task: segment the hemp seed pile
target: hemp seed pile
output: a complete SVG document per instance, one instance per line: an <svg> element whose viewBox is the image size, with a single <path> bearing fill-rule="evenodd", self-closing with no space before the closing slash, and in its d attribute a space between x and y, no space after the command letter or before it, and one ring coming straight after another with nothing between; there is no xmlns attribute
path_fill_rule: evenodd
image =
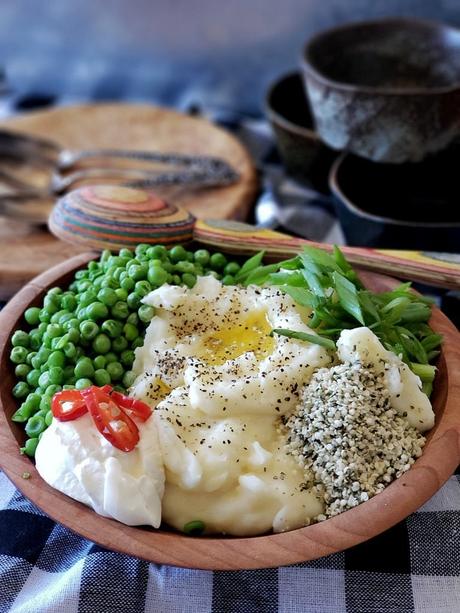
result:
<svg viewBox="0 0 460 613"><path fill-rule="evenodd" d="M384 372L378 373L368 365L356 361L318 370L305 390L302 401L286 423L288 452L294 455L306 471L314 474L315 482L306 484L310 486L315 484L318 492L325 499L326 513L316 518L320 521L354 507L380 492L393 480L407 471L421 453L426 439L391 407L389 395L384 378Z"/></svg>

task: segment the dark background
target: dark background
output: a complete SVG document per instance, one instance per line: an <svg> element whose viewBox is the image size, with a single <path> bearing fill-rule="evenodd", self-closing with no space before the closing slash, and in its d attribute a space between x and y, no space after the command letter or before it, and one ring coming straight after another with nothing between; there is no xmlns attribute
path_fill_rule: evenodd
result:
<svg viewBox="0 0 460 613"><path fill-rule="evenodd" d="M9 86L19 95L34 93L50 93L67 96L70 101L94 99L124 99L143 100L185 108L193 104L210 107L227 107L244 112L260 113L263 94L270 80L298 63L302 46L307 37L317 30L346 21L393 15L415 16L436 19L460 25L460 0L227 0L106 0L0 0L0 63L6 72Z"/></svg>

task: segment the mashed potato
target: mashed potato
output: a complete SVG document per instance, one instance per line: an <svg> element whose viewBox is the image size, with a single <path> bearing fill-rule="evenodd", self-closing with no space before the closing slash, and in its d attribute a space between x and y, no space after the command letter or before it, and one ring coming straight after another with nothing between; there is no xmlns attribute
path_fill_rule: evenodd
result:
<svg viewBox="0 0 460 613"><path fill-rule="evenodd" d="M240 535L259 534L271 529L278 532L303 526L322 511L322 502L305 487L305 475L284 449L284 439L277 429L278 417L293 410L299 399L299 393L315 369L331 362L327 352L320 346L269 334L272 328L287 328L309 332L301 311L291 298L272 288L224 286L212 277L200 278L192 290L174 286L162 286L143 300L156 308L156 314L147 330L144 346L137 350L134 369L138 376L132 391L134 395L156 406L155 416L166 473L166 483L163 501L163 520L180 529L189 521L202 519L208 531Z"/></svg>

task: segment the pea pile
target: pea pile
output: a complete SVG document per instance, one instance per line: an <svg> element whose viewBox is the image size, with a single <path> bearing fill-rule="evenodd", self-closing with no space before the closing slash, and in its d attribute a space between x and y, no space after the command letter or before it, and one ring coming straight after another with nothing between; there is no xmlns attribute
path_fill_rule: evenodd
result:
<svg viewBox="0 0 460 613"><path fill-rule="evenodd" d="M13 421L24 423L28 438L21 452L34 457L39 438L52 421L51 402L54 394L63 389L82 389L92 385L102 386L108 384L124 392L133 382L132 367L135 349L143 344L145 330L154 314L154 308L141 303L142 298L152 290L166 283L193 287L198 276L212 274L226 285L233 284L240 269L238 262L229 260L220 252L211 254L205 249L190 251L179 245L168 249L162 245L139 244L135 250L121 249L117 256L105 250L98 261L91 261L85 269L77 271L67 291L56 286L48 291L41 307L29 307L23 315L28 326L28 331L18 330L12 336L11 362L15 365L15 374L18 380L11 393L23 402L12 417Z"/></svg>

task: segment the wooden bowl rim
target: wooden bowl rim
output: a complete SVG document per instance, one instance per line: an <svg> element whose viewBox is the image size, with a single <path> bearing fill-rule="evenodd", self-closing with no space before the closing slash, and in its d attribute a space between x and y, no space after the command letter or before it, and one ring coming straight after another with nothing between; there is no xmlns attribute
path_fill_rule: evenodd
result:
<svg viewBox="0 0 460 613"><path fill-rule="evenodd" d="M5 408L16 402L6 385L0 387L0 466L19 490L47 515L76 533L109 549L157 563L197 569L218 570L232 570L266 568L303 562L341 551L377 535L404 519L418 508L436 492L455 470L460 462L460 412L457 405L460 401L460 336L455 327L439 309L434 308L431 325L446 337L439 364L439 378L447 381L443 388L435 387L433 402L436 408L436 424L429 436L423 453L410 470L375 497L353 509L318 524L284 533L243 538L235 537L190 537L179 533L128 526L96 514L93 510L55 490L43 481L29 457L19 454L13 423L7 418ZM7 368L11 332L18 326L25 308L48 288L59 282L64 277L96 257L96 253L85 253L74 257L38 276L17 293L0 313L0 363ZM394 286L398 281L382 275L360 272L364 281L380 285L382 289ZM30 479L22 477L25 472L30 473Z"/></svg>

